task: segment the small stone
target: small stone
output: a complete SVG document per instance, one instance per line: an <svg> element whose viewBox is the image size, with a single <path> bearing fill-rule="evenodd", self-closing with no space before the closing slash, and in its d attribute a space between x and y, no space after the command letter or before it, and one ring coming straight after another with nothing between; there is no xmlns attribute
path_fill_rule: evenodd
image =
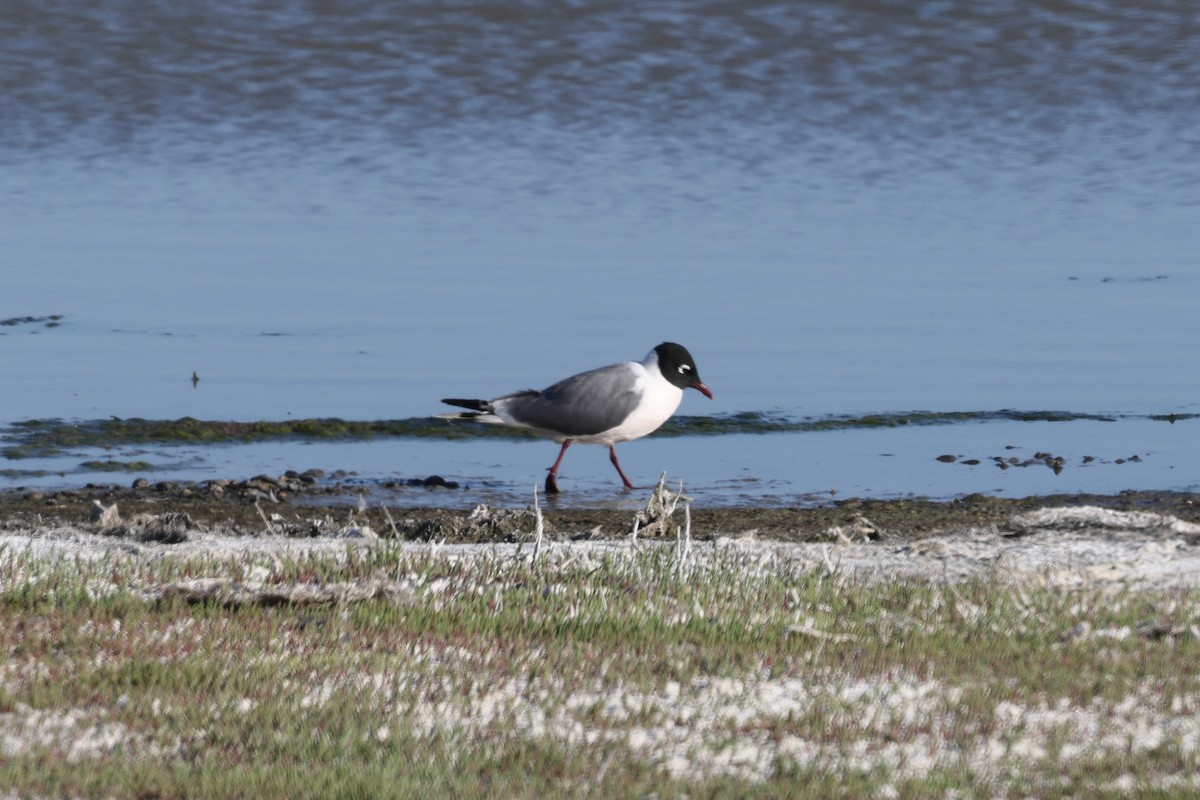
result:
<svg viewBox="0 0 1200 800"><path fill-rule="evenodd" d="M445 480L441 475L431 475L425 478L414 478L408 479L405 483L409 486L429 488L444 488L455 489L460 486L457 482Z"/></svg>

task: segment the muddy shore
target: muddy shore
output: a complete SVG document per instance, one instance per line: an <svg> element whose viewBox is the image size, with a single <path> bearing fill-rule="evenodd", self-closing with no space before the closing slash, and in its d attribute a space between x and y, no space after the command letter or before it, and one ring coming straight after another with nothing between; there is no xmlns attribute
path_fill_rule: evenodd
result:
<svg viewBox="0 0 1200 800"><path fill-rule="evenodd" d="M434 539L455 542L515 541L528 533L519 526L465 524L471 512L438 507L438 493L444 491L431 477L429 506L417 508L389 509L385 503L368 502L362 509L358 486L292 473L278 477L260 476L251 479L151 483L140 479L131 485L99 484L53 490L17 488L0 491L0 530L45 528L57 524L74 526L91 521L96 507L117 505L122 519L139 515L186 514L190 525L231 535L259 535L270 531L298 537L324 535L327 523L345 524L350 518L385 536L414 540ZM1050 495L1011 499L977 495L949 501L849 498L816 507L729 507L706 509L700 497L691 505L692 533L698 541L753 532L758 538L783 542L805 542L828 538L831 528L855 529L865 538L880 540L924 537L934 533L1005 524L1016 515L1041 508L1090 506L1120 511L1149 511L1200 524L1200 494L1132 490L1114 495ZM633 516L627 508L557 508L551 503L542 506L549 536L558 541L619 538L630 533Z"/></svg>

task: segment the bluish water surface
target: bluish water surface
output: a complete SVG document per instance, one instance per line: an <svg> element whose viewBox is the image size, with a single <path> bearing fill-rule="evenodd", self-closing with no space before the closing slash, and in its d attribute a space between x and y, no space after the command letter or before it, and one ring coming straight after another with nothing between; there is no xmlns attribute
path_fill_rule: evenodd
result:
<svg viewBox="0 0 1200 800"><path fill-rule="evenodd" d="M716 401L689 392L681 413L777 412L795 417L915 410L1051 409L1106 414L1195 413L1200 394L1200 8L1184 0L988 3L826 2L320 3L243 0L214 5L101 2L0 5L0 320L34 319L0 327L0 426L33 418L392 419L438 413L440 396L493 396L643 353L667 338L689 346ZM827 491L884 496L1183 488L1200 485L1194 423L1007 423L753 436L654 438L621 447L623 463L649 483L664 469L715 502L791 502ZM524 493L554 458L553 444L405 441L227 446L151 454L165 475L239 476L265 470L333 466L371 477L436 473ZM990 458L1007 445L1097 460L1053 472L938 463L941 453ZM90 481L84 451L43 463L6 461L0 485ZM611 470L602 450L579 448L566 461L584 495L607 492Z"/></svg>

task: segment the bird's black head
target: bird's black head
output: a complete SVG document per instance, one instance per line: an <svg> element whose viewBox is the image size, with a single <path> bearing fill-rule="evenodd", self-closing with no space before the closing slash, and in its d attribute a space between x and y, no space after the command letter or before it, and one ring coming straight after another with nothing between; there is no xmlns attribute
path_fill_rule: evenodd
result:
<svg viewBox="0 0 1200 800"><path fill-rule="evenodd" d="M678 344L670 342L665 342L655 347L653 351L657 354L658 366L667 381L682 389L695 388L711 400L713 395L701 380L693 358L686 348Z"/></svg>

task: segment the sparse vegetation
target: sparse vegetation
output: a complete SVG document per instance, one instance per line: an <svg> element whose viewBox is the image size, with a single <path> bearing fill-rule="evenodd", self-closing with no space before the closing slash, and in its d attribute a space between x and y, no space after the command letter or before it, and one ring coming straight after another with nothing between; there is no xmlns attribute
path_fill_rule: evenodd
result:
<svg viewBox="0 0 1200 800"><path fill-rule="evenodd" d="M1124 796L1137 791L1183 797L1196 793L1200 742L1200 680L1196 671L1200 599L1187 590L1069 589L995 575L955 582L860 576L736 540L694 542L689 552L669 540L548 545L534 561L531 544L475 547L388 542L320 552L247 549L236 556L152 557L115 548L98 560L7 551L0 554L0 793L40 796L228 797L233 796L870 796ZM294 587L378 587L306 603L281 601ZM232 592L200 595L185 590L200 580L220 582Z"/></svg>

